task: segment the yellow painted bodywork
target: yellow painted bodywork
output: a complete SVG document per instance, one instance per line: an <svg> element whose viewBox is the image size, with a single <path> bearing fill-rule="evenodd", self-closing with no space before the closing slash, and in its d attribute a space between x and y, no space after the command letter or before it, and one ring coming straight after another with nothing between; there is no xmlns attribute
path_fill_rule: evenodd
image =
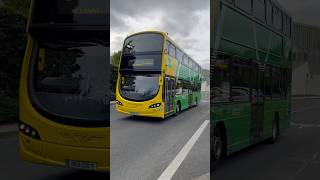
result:
<svg viewBox="0 0 320 180"><path fill-rule="evenodd" d="M39 133L41 140L34 139L27 136L20 132L20 151L23 159L27 161L49 165L66 166L66 160L73 160L91 162L96 162L97 171L101 171L108 172L110 169L110 128L105 127L93 128L76 127L60 124L50 120L43 116L38 112L36 110L30 102L28 90L28 77L31 60L31 56L33 45L33 41L32 37L29 37L21 74L19 99L20 103L20 120L35 129Z"/></svg>
<svg viewBox="0 0 320 180"><path fill-rule="evenodd" d="M121 96L118 90L118 86L117 85L116 96L117 101L121 102L123 104L121 105L116 104L116 110L121 113L129 115L137 115L141 116L150 117L165 118L164 101L163 103L162 96L162 90L163 86L160 86L159 92L156 97L151 100L147 101L139 102L131 101L127 100ZM149 108L149 106L157 103L161 103L161 106L157 108L151 109L153 108Z"/></svg>

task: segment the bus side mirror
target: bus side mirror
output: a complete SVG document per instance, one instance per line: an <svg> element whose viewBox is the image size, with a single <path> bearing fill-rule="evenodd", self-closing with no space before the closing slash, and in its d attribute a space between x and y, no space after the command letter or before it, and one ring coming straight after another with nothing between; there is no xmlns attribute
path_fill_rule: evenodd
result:
<svg viewBox="0 0 320 180"><path fill-rule="evenodd" d="M164 78L160 77L158 82L159 86L162 86L163 84L163 79Z"/></svg>
<svg viewBox="0 0 320 180"><path fill-rule="evenodd" d="M44 70L45 56L45 49L41 48L39 49L38 58L38 71L40 72Z"/></svg>
<svg viewBox="0 0 320 180"><path fill-rule="evenodd" d="M124 76L123 78L122 76L120 80L122 85L124 84Z"/></svg>

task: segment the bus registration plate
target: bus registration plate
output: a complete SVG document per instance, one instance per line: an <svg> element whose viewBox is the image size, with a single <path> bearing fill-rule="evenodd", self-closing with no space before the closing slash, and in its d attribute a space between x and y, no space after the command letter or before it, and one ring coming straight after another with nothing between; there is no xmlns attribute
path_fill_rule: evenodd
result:
<svg viewBox="0 0 320 180"><path fill-rule="evenodd" d="M96 163L94 162L77 161L73 160L67 160L66 165L68 166L66 167L77 169L93 170L96 170Z"/></svg>

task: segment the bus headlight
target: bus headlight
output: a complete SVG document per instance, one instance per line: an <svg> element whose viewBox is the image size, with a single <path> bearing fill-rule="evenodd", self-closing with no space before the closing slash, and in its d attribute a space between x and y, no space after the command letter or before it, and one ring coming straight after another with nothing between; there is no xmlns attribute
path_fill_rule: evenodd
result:
<svg viewBox="0 0 320 180"><path fill-rule="evenodd" d="M155 103L157 104L153 104L148 107L150 108L157 108L161 106L161 103Z"/></svg>
<svg viewBox="0 0 320 180"><path fill-rule="evenodd" d="M20 132L32 138L40 140L40 138L39 134L35 129L28 125L22 122L19 122L19 128Z"/></svg>
<svg viewBox="0 0 320 180"><path fill-rule="evenodd" d="M122 106L123 105L120 101L116 101L116 104Z"/></svg>

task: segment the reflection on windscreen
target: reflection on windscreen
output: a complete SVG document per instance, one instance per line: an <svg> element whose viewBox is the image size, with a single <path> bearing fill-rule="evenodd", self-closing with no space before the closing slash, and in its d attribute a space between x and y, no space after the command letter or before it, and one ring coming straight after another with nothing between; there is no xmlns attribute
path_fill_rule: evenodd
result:
<svg viewBox="0 0 320 180"><path fill-rule="evenodd" d="M123 97L130 100L141 101L146 101L151 99L155 97L157 94L159 90L159 86L158 82L159 78L159 75L134 75L126 74L121 76L120 83L120 92Z"/></svg>
<svg viewBox="0 0 320 180"><path fill-rule="evenodd" d="M161 34L155 33L145 33L136 35L130 37L125 40L123 50L124 54L129 54L143 52L161 52L163 47L163 37Z"/></svg>
<svg viewBox="0 0 320 180"><path fill-rule="evenodd" d="M85 119L88 120L102 120L106 121L109 110L109 102L107 94L108 86L108 60L109 56L107 47L104 45L92 42L80 43L82 42L72 43L65 43L62 45L45 42L41 42L38 50L37 63L35 71L35 86L36 96L42 108L43 108L53 114L65 117Z"/></svg>
<svg viewBox="0 0 320 180"><path fill-rule="evenodd" d="M32 23L48 23L53 24L66 23L70 24L103 25L108 25L109 23L108 12L109 14L109 5L108 0L53 0L47 1L39 0L35 0L34 3L33 16Z"/></svg>
<svg viewBox="0 0 320 180"><path fill-rule="evenodd" d="M120 70L142 70L157 71L161 71L162 60L163 38L162 34L154 33L144 33L129 37L124 41L123 51L121 59Z"/></svg>

